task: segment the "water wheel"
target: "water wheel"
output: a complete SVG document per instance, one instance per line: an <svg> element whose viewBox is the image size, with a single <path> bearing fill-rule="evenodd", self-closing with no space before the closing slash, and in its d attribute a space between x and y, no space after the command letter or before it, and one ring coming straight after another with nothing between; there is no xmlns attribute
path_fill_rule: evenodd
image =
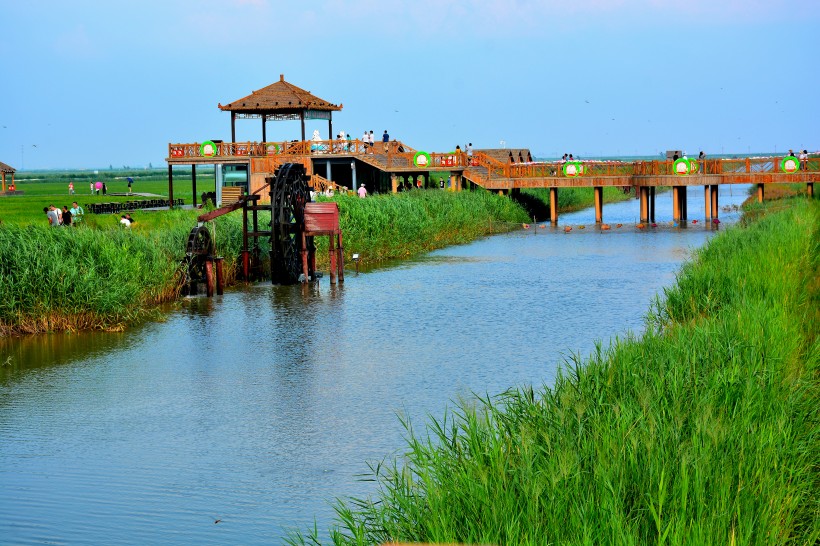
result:
<svg viewBox="0 0 820 546"><path fill-rule="evenodd" d="M304 229L305 205L311 200L309 188L306 181L307 176L303 165L294 163L287 163L280 167L270 185L271 207L271 277L274 284L292 284L298 282L302 270L300 253L303 247L302 236ZM310 247L313 243L313 237L307 237L306 244Z"/></svg>
<svg viewBox="0 0 820 546"><path fill-rule="evenodd" d="M206 275L206 268L205 264L208 258L212 256L214 251L214 244L209 231L205 226L198 226L193 228L189 234L186 247L186 253L183 263L185 274L185 279L182 291L184 295L196 295L198 292L198 284L207 282Z"/></svg>

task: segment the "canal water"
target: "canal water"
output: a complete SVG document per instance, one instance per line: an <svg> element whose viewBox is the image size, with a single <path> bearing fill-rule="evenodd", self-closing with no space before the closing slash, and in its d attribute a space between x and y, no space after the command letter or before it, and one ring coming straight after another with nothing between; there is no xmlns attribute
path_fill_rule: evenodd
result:
<svg viewBox="0 0 820 546"><path fill-rule="evenodd" d="M402 453L404 431L397 416L408 416L419 430L428 415L440 416L452 401L524 385L550 385L565 357L591 352L595 341L642 330L644 315L654 296L671 284L682 262L714 233L700 222L681 230L668 225L672 196L658 194L658 229L635 230L638 201L604 206L604 219L614 227L607 233L594 229L592 210L563 215L559 221L574 230L531 228L432 253L420 259L356 275L349 270L345 285L331 288L326 277L318 288L255 286L238 288L214 299L192 299L170 309L163 322L149 323L123 333L56 335L0 340L0 542L17 544L278 544L290 528L328 527L333 515L330 502L338 496L370 494L374 483L361 480L367 465ZM689 190L689 217L703 219L703 188ZM746 196L746 188L721 187L721 205L739 204ZM722 227L738 218L736 213L721 213Z"/></svg>

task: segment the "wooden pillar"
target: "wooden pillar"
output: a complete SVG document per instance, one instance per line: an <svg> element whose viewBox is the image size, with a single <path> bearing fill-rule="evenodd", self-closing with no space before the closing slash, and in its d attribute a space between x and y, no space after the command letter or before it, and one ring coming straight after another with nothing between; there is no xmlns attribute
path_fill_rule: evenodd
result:
<svg viewBox="0 0 820 546"><path fill-rule="evenodd" d="M231 142L235 142L236 141L235 130L235 124L236 116L235 112L231 111Z"/></svg>
<svg viewBox="0 0 820 546"><path fill-rule="evenodd" d="M301 259L303 277L302 282L304 284L308 282L310 277L309 270L308 260L307 237L304 231L301 234L301 240L300 261Z"/></svg>
<svg viewBox="0 0 820 546"><path fill-rule="evenodd" d="M339 233L336 235L338 239L337 253L338 275L339 282L342 283L344 282L344 259L342 239L342 234L340 230Z"/></svg>
<svg viewBox="0 0 820 546"><path fill-rule="evenodd" d="M638 189L639 193L640 205L640 209L639 218L641 223L648 222L649 218L648 201L648 187L640 186Z"/></svg>
<svg viewBox="0 0 820 546"><path fill-rule="evenodd" d="M213 260L209 258L205 261L206 287L206 293L207 297L212 297L214 294L214 275Z"/></svg>
<svg viewBox="0 0 820 546"><path fill-rule="evenodd" d="M6 174L4 171L2 174L2 191L5 192L6 190Z"/></svg>
<svg viewBox="0 0 820 546"><path fill-rule="evenodd" d="M764 200L764 184L758 182L757 187L757 199L758 203L762 203Z"/></svg>
<svg viewBox="0 0 820 546"><path fill-rule="evenodd" d="M672 192L673 222L680 222L680 210L679 197L678 186L672 186Z"/></svg>
<svg viewBox="0 0 820 546"><path fill-rule="evenodd" d="M169 209L173 208L173 202L174 198L173 193L173 172L172 168L173 168L171 164L169 164L168 169L169 201Z"/></svg>
<svg viewBox="0 0 820 546"><path fill-rule="evenodd" d="M553 226L557 224L558 216L558 187L549 187L550 201L550 220Z"/></svg>
<svg viewBox="0 0 820 546"><path fill-rule="evenodd" d="M266 115L262 113L262 141L263 143L267 142L266 131Z"/></svg>
<svg viewBox="0 0 820 546"><path fill-rule="evenodd" d="M461 192L462 190L462 175L457 173L453 175L455 183L456 191Z"/></svg>
<svg viewBox="0 0 820 546"><path fill-rule="evenodd" d="M303 109L300 113L301 129L301 140L304 141L306 140L305 133L305 114Z"/></svg>
<svg viewBox="0 0 820 546"><path fill-rule="evenodd" d="M398 192L398 184L397 177L395 174L391 174L391 190L394 194Z"/></svg>
<svg viewBox="0 0 820 546"><path fill-rule="evenodd" d="M711 214L712 218L718 218L719 207L718 190L719 185L712 185L710 191L711 210Z"/></svg>
<svg viewBox="0 0 820 546"><path fill-rule="evenodd" d="M710 185L704 185L704 202L705 218L707 221L711 219L711 195Z"/></svg>
<svg viewBox="0 0 820 546"><path fill-rule="evenodd" d="M680 194L679 199L681 215L681 222L685 224L688 218L688 207L687 192L688 186L679 186L679 190Z"/></svg>
<svg viewBox="0 0 820 546"><path fill-rule="evenodd" d="M335 248L335 238L332 233L329 237L329 246L328 250L329 254L330 274L330 284L335 285L337 281L337 256Z"/></svg>
<svg viewBox="0 0 820 546"><path fill-rule="evenodd" d="M813 197L813 182L808 182L807 185L807 195L809 199L812 199Z"/></svg>
<svg viewBox="0 0 820 546"><path fill-rule="evenodd" d="M604 188L597 186L593 187L594 195L595 221L597 223L602 223L602 203L603 197L602 193Z"/></svg>
<svg viewBox="0 0 820 546"><path fill-rule="evenodd" d="M223 259L222 256L215 259L216 263L216 291L217 295L223 295L224 291Z"/></svg>
<svg viewBox="0 0 820 546"><path fill-rule="evenodd" d="M653 186L649 188L649 222L655 222L655 204L656 188Z"/></svg>
<svg viewBox="0 0 820 546"><path fill-rule="evenodd" d="M197 203L197 198L196 175L196 164L192 164L192 199L193 205L196 209Z"/></svg>

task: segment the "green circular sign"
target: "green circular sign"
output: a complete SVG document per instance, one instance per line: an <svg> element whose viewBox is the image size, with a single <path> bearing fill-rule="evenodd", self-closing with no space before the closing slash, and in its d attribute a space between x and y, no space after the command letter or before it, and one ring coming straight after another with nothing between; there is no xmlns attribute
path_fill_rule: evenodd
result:
<svg viewBox="0 0 820 546"><path fill-rule="evenodd" d="M200 150L200 154L205 157L211 157L217 155L217 151L218 149L215 143L209 140L205 141L201 145Z"/></svg>
<svg viewBox="0 0 820 546"><path fill-rule="evenodd" d="M781 163L781 168L782 172L788 173L792 173L797 172L799 165L798 159L794 156L788 156L784 157Z"/></svg>
<svg viewBox="0 0 820 546"><path fill-rule="evenodd" d="M568 177L575 177L580 176L583 172L583 165L579 162L573 161L564 163L562 170L564 175Z"/></svg>
<svg viewBox="0 0 820 546"><path fill-rule="evenodd" d="M276 154L280 153L280 147L277 143L267 144L267 153L270 155Z"/></svg>
<svg viewBox="0 0 820 546"><path fill-rule="evenodd" d="M673 171L675 175L687 175L691 173L692 169L690 160L687 158L680 158L673 163Z"/></svg>
<svg viewBox="0 0 820 546"><path fill-rule="evenodd" d="M419 151L414 154L413 163L416 167L423 168L430 166L432 161L429 153L423 151Z"/></svg>

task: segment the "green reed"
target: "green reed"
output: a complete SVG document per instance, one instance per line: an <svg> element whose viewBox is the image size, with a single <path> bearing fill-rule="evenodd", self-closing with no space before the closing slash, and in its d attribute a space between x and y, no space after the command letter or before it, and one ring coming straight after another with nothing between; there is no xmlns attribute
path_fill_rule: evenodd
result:
<svg viewBox="0 0 820 546"><path fill-rule="evenodd" d="M173 300L178 296L180 264L184 255L189 231L195 224L195 213L187 210L153 216L156 229L148 229L138 221L131 229L119 227L100 229L84 226L73 228L52 228L36 225L26 226L0 225L0 335L61 330L94 329L121 329L148 316L157 303ZM224 218L219 220L216 230L221 251L227 258L226 277L233 278L241 236L241 219Z"/></svg>
<svg viewBox="0 0 820 546"><path fill-rule="evenodd" d="M408 446L401 460L370 466L379 491L373 498L339 500L331 540L337 544L376 544L390 541L497 544L815 544L820 540L820 345L818 341L820 206L801 199L749 226L726 230L710 241L679 273L676 285L655 301L647 317L647 332L638 339L629 335L607 347L599 345L589 358L572 357L552 387L513 389L501 395L464 401L418 433L406 422ZM290 535L290 543L319 543L316 529Z"/></svg>

